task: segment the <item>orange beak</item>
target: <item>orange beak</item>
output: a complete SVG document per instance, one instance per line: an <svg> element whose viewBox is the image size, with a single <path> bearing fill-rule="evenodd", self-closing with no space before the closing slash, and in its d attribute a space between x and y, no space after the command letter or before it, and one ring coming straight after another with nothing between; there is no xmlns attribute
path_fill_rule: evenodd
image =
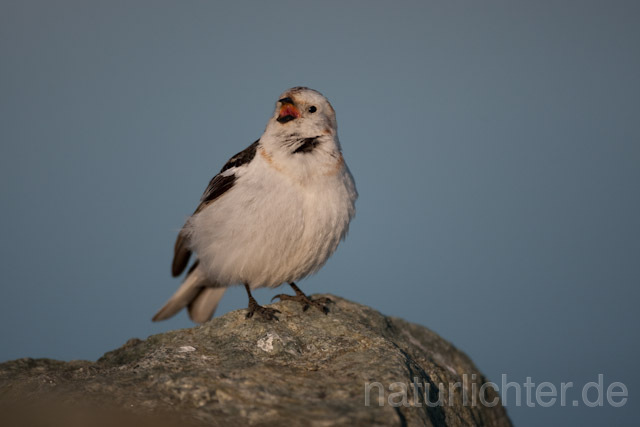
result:
<svg viewBox="0 0 640 427"><path fill-rule="evenodd" d="M300 112L294 105L289 103L284 103L280 109L279 114L277 121L281 123L285 123L300 117Z"/></svg>

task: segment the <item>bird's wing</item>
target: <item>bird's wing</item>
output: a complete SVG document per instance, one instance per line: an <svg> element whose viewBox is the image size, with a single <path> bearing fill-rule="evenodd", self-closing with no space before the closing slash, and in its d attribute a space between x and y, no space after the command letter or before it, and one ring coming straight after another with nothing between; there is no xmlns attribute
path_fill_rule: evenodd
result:
<svg viewBox="0 0 640 427"><path fill-rule="evenodd" d="M198 213L227 191L232 188L236 179L234 169L249 164L254 157L259 143L259 139L244 150L236 154L226 163L218 174L212 178L204 192L196 209L194 215ZM172 264L172 275L175 277L181 274L187 266L191 253L188 243L188 237L183 226L177 237L174 248L174 256Z"/></svg>

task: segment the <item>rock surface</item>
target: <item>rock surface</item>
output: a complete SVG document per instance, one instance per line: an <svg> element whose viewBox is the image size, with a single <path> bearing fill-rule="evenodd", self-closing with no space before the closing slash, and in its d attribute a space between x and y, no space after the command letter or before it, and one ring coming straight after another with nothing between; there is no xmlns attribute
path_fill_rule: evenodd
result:
<svg viewBox="0 0 640 427"><path fill-rule="evenodd" d="M498 402L493 406L484 406L479 399L480 385L486 381L468 357L430 330L397 318L386 317L373 309L330 295L332 301L328 316L312 308L303 313L299 304L289 301L272 304L281 312L279 322L245 318L245 310L234 311L198 327L159 334L144 340L132 339L119 349L107 353L96 362L81 361L63 362L46 359L21 359L0 364L0 400L6 407L27 402L54 401L56 406L65 405L99 408L112 407L137 416L150 416L161 411L166 424L154 422L153 425L256 425L283 425L328 426L333 425L458 426L462 425L507 426L511 424L493 389L489 387L483 392L484 402ZM62 425L73 424L62 415L49 415L48 420L56 419ZM18 416L24 421L24 414L43 413L39 410L22 410ZM0 423L4 426L10 416L4 411ZM130 425L143 425L138 420Z"/></svg>

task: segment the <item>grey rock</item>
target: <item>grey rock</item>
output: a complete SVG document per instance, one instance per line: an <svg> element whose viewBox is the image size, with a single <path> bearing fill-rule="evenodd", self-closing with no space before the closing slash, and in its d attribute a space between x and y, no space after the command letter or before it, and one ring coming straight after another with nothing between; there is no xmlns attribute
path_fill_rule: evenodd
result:
<svg viewBox="0 0 640 427"><path fill-rule="evenodd" d="M167 425L254 425L331 426L335 425L426 426L511 426L510 420L492 388L486 387L482 397L479 391L485 379L467 356L430 330L394 317L387 317L368 307L329 295L332 301L328 316L313 308L304 312L296 302L288 301L273 304L281 313L278 321L245 318L245 310L234 311L197 327L154 335L145 340L132 339L120 348L107 353L96 362L82 361L63 362L46 359L21 359L0 364L0 401L14 410L14 416L25 420L26 414L43 413L47 410L22 410L16 416L15 405L45 401L63 405L117 409L140 416L162 413ZM47 417L71 426L62 414ZM6 412L0 418L0 424L5 425L8 416ZM486 402L498 402L494 406L482 405L480 397ZM130 425L142 425L138 420Z"/></svg>

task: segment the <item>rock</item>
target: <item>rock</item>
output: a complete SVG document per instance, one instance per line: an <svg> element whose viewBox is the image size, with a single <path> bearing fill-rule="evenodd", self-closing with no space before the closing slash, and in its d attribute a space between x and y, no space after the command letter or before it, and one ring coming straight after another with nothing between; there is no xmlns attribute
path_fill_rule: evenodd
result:
<svg viewBox="0 0 640 427"><path fill-rule="evenodd" d="M1 414L0 425L10 425L6 420L13 416L23 420L34 414L44 414L52 407L85 408L118 408L123 417L165 414L150 425L250 425L283 425L328 426L332 425L447 426L511 426L510 421L493 388L487 386L482 394L479 390L485 379L468 357L430 330L397 318L386 317L373 309L331 295L332 302L328 316L313 308L303 312L300 305L289 300L271 305L281 311L278 321L245 318L245 310L234 311L197 327L154 335L145 340L131 339L123 347L107 353L96 362L80 361L63 362L45 359L21 359L0 364L0 399L6 407L25 402L48 402L47 409L13 409L13 415ZM46 416L64 426L73 424L60 413ZM139 421L117 421L118 426L143 424Z"/></svg>

